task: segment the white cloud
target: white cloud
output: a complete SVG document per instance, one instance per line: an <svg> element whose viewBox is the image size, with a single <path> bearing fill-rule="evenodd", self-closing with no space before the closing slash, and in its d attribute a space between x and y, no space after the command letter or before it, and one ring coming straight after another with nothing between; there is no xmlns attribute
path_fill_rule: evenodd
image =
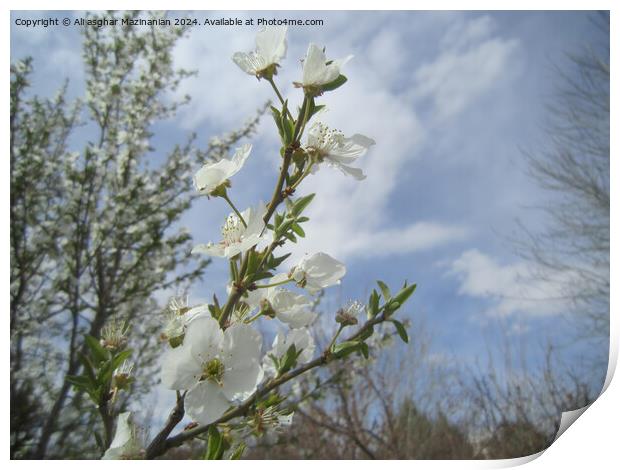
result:
<svg viewBox="0 0 620 470"><path fill-rule="evenodd" d="M510 63L519 44L518 40L489 37L493 27L490 17L482 17L464 22L460 20L451 28L447 32L442 40L443 49L436 59L419 67L414 76L415 86L411 94L417 101L428 99L434 107L433 115L438 122L454 116L463 110L488 89L504 74L510 73Z"/></svg>
<svg viewBox="0 0 620 470"><path fill-rule="evenodd" d="M290 85L300 77L299 59L304 55L309 40L326 46L328 57L337 58L352 52L356 57L344 68L349 81L345 86L320 98L330 109L320 118L329 125L343 130L346 135L361 133L373 138L378 144L358 162L369 178L360 183L344 176L330 168L323 168L297 190L300 195L316 192L317 196L308 211L311 221L305 226L309 237L295 246L292 260L306 252L323 250L340 259L400 254L429 249L465 238L468 231L457 222L449 224L430 218L420 221L415 202L394 199L395 189L408 183L403 176L421 158L426 136L442 124L436 119L422 123L417 110L423 100L433 103L435 117L445 118L462 111L493 85L517 43L491 37L492 23L488 17L466 20L457 15L453 21L454 27L444 36L460 38L463 47L441 48L438 58L417 68L411 61L406 29L385 27L378 30L374 21L362 21L354 28L288 29L289 49L277 78L284 96L289 98L293 108L301 102L301 93ZM197 131L204 126L218 130L236 127L273 93L264 81L258 82L237 69L230 59L234 51L247 51L253 49L255 29L245 28L196 29L177 48L174 61L183 68L199 68L199 77L185 82L178 93L193 95L194 101L183 113L183 126ZM253 158L263 159L267 166L276 169L280 162L272 157L280 147L268 117L260 128L264 134L253 139L257 146ZM247 184L245 190L255 198L260 189ZM335 13L330 25L349 20Z"/></svg>
<svg viewBox="0 0 620 470"><path fill-rule="evenodd" d="M555 274L554 277L536 275L533 267L522 261L510 264L501 264L491 257L477 250L473 249L465 252L451 264L448 275L456 277L460 283L458 292L462 295L491 300L492 306L485 312L490 316L504 316L520 314L533 315L552 315L566 313L569 303L563 294L563 288L568 280L566 276Z"/></svg>

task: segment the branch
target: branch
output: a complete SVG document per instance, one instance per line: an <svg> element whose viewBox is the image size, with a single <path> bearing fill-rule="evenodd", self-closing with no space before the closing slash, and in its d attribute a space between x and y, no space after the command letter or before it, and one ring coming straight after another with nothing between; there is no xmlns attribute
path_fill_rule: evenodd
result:
<svg viewBox="0 0 620 470"><path fill-rule="evenodd" d="M184 403L185 393L181 394L177 391L177 399L175 407L170 414L164 427L150 443L146 451L146 458L150 459L165 452L166 448L166 440L174 428L184 417Z"/></svg>
<svg viewBox="0 0 620 470"><path fill-rule="evenodd" d="M256 400L263 397L273 390L300 375L319 366L325 365L333 359L330 349L328 346L319 357L293 370L273 379L262 388L257 389L252 395L235 408L232 409L213 422L180 433L172 437L168 438L163 442L154 445L155 441L166 431L167 426L158 435L148 447L146 455L146 459L152 459L164 453L169 449L181 445L186 441L206 432L210 426L225 423L235 418L246 415L247 411L252 407ZM359 328L357 332L350 336L346 341L352 341L360 337L364 332L387 319L384 310L380 314L369 320ZM166 435L170 433L171 429L169 429Z"/></svg>

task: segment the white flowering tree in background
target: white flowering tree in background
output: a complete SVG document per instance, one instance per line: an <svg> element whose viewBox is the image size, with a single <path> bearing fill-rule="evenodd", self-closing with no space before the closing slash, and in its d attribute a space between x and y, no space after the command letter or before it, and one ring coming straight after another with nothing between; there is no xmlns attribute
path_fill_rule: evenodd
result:
<svg viewBox="0 0 620 470"><path fill-rule="evenodd" d="M100 457L99 447L108 447L117 411L152 388L157 380L160 307L152 296L163 289L181 290L201 276L209 259L191 259L191 236L176 225L197 195L193 191L190 174L197 164L220 159L239 139L253 133L256 119L241 130L211 141L206 153L195 148L192 137L183 145L174 147L167 156L156 158L150 145L152 125L175 114L179 104L164 97L189 73L172 67L172 49L184 30L176 28L84 28L83 54L86 82L84 99L68 104L65 87L51 101L30 96L31 59L15 62L11 69L10 157L11 199L11 292L10 315L11 347L11 456L16 457ZM106 354L115 355L109 369L98 378L110 383L104 394L72 386L79 374L90 372L89 348L100 339ZM69 152L69 147L87 142L81 152ZM131 346L131 362L123 362L130 354L114 354ZM98 399L94 408L87 397Z"/></svg>
<svg viewBox="0 0 620 470"><path fill-rule="evenodd" d="M162 428L153 430L150 442L129 415L108 399L122 393L123 385L131 381L132 371L121 366L133 355L126 345L129 336L119 327L99 341L88 339L89 350L84 356L84 373L69 378L75 387L87 394L98 407L106 424L102 438L104 458L155 458L188 441L205 440L205 459L240 458L247 440L295 423L292 410L286 407L285 400L294 390L295 379L307 372L355 354L367 358L373 351L373 339L379 326L387 322L404 341L408 340L406 329L394 316L416 288L405 283L394 295L383 282L378 281L379 289L373 290L367 305L352 301L336 312L333 331L326 347L318 352L311 331L317 315L312 308L315 294L340 283L346 272L344 264L325 253L308 254L294 263L292 269L283 271L280 266L291 254L284 252L286 245L306 236L302 225L309 220L304 213L315 194L298 195L298 185L321 167L333 167L359 180L365 177L355 163L375 143L372 139L358 134L348 137L320 122L317 115L324 105L316 104L326 93L337 89L347 81L340 69L351 57L339 61L326 58L325 50L311 43L303 63L302 80L295 84L303 95L301 107L294 111L279 91L274 80L287 52L286 27L263 28L258 34L254 52L234 54L233 60L245 73L271 84L280 105L271 109L281 141L279 173L269 203L259 202L243 211L236 207L230 194L234 178L253 153L250 145L240 146L229 158L207 163L193 176L196 193L227 203L233 210L223 223L221 239L196 245L192 252L199 258L205 255L228 262L230 269L226 300L221 302L214 294L212 303L193 306L178 299L171 300L162 337L168 341L158 349L163 352L161 377L163 385L176 393L176 403ZM270 347L265 345L257 324L264 321L277 323L280 330ZM191 422L175 435L174 430L187 415Z"/></svg>

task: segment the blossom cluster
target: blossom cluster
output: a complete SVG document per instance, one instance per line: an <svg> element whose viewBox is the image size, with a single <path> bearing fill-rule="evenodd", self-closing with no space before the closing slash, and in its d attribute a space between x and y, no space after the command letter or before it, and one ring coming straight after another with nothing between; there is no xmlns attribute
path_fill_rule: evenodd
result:
<svg viewBox="0 0 620 470"><path fill-rule="evenodd" d="M275 273L269 270L262 284L256 283L245 288L227 323L221 324L207 306L171 308L165 336L173 346L163 359L162 382L167 388L187 392L185 404L188 415L199 424L208 424L220 418L229 407L253 393L264 378L278 375L277 366L292 345L296 351L296 364L311 361L315 349L314 340L308 329L318 315L312 311L312 299L305 294L285 288L285 284L294 284L312 295L320 290L338 284L347 271L344 265L326 253L320 252L303 256L288 273ZM263 202L239 212L235 207L222 225L222 240L196 245L194 253L229 259L236 266L249 251L267 257L265 244L280 242L278 235L266 218L268 207ZM351 166L375 141L359 134L348 138L318 120L309 125L306 142L297 152L306 159L304 178L324 163L360 180L364 178L362 170ZM232 60L247 74L272 81L287 52L286 27L265 27L256 36L256 50L248 53L237 52ZM202 195L225 198L231 205L227 190L231 187L231 179L241 170L251 154L252 145L246 144L236 149L232 157L206 164L194 175L194 187ZM310 43L303 65L302 79L294 85L303 88L306 97L317 97L341 76L341 67L352 58L328 61L322 48ZM277 334L269 351L261 359L262 337L250 322L258 316L278 319L288 330ZM228 290L230 296L239 282L233 278Z"/></svg>
<svg viewBox="0 0 620 470"><path fill-rule="evenodd" d="M243 72L270 83L282 106L270 107L282 142L280 175L271 200L239 211L229 196L233 180L251 156L252 144L246 144L237 148L232 155L205 164L194 174L194 188L200 195L222 199L233 209L222 224L221 239L195 245L192 254L226 259L230 266L230 280L227 287L228 300L222 306L215 295L212 303L190 306L187 300L172 299L167 307L165 325L161 337L168 345L162 361L161 379L164 386L177 392L184 402L184 410L197 427L228 421L227 414L257 394L257 390L277 386L277 380L294 368L313 361L316 347L310 328L318 316L313 307L315 295L322 290L339 284L346 273L346 266L325 252L308 253L283 272L279 267L290 253L277 257L273 252L305 235L302 225L310 219L302 214L315 195L293 197L300 183L323 166L335 168L359 181L366 177L355 162L376 142L360 133L348 137L317 119L324 106L315 104L317 98L342 86L348 79L340 72L352 56L339 60L328 59L323 48L311 43L303 61L302 78L293 85L303 91L303 102L296 118L273 81L287 53L286 27L268 27L257 32L255 51L234 53L232 60ZM368 352L364 339L336 344L337 336L344 327L357 324L357 316L367 308L359 303L354 303L338 312L336 320L340 326L326 353L338 357L357 351L366 356ZM292 413L278 408L282 400L268 401L261 403L245 423L253 430L278 429L291 423ZM113 447L105 456L125 456L136 447L128 424L129 418L124 415ZM277 333L270 348L264 348L262 336L254 323L260 319L278 322ZM389 304L389 294L380 309L378 303L379 295L373 291L377 299L368 314L370 319L382 309L398 308L400 303ZM209 433L218 431L211 425Z"/></svg>

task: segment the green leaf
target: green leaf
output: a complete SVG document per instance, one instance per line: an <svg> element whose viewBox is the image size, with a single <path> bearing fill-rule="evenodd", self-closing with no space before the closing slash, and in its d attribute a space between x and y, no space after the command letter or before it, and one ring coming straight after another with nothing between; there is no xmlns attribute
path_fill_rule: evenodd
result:
<svg viewBox="0 0 620 470"><path fill-rule="evenodd" d="M279 257L273 257L271 262L270 265L272 268L272 269L277 267L293 253L288 253L284 255Z"/></svg>
<svg viewBox="0 0 620 470"><path fill-rule="evenodd" d="M379 310L379 296L378 292L374 289L370 296L368 306L369 306L368 310L368 314L369 318L373 318L374 317L378 314Z"/></svg>
<svg viewBox="0 0 620 470"><path fill-rule="evenodd" d="M107 350L101 346L100 342L94 337L89 335L85 335L85 341L91 352L93 358L96 364L103 362L109 359L109 354Z"/></svg>
<svg viewBox="0 0 620 470"><path fill-rule="evenodd" d="M282 374L288 371L293 368L296 364L298 358L302 351L303 350L298 351L293 343L288 349L286 353L282 358L280 362L280 368L278 372Z"/></svg>
<svg viewBox="0 0 620 470"><path fill-rule="evenodd" d="M347 80L346 76L340 74L336 79L329 83L321 86L321 90L324 91L332 91L338 88L348 81Z"/></svg>
<svg viewBox="0 0 620 470"><path fill-rule="evenodd" d="M397 302L402 305L403 304L404 304L413 293L416 290L417 284L411 284L413 285L403 287L394 298L393 300Z"/></svg>
<svg viewBox="0 0 620 470"><path fill-rule="evenodd" d="M362 340L365 340L369 338L374 333L374 329L371 325L371 327L365 329L359 338Z"/></svg>
<svg viewBox="0 0 620 470"><path fill-rule="evenodd" d="M282 214L276 213L274 219L274 223L276 230L279 229L280 226L284 218Z"/></svg>
<svg viewBox="0 0 620 470"><path fill-rule="evenodd" d="M130 357L133 351L130 349L125 350L120 352L112 359L111 364L112 371L113 371L121 365L124 361Z"/></svg>
<svg viewBox="0 0 620 470"><path fill-rule="evenodd" d="M231 454L229 459L232 460L240 460L246 448L247 447L245 443L241 442Z"/></svg>
<svg viewBox="0 0 620 470"><path fill-rule="evenodd" d="M93 383L96 383L97 381L94 370L94 367L92 363L89 358L82 353L81 352L77 354L80 361L84 367L85 373L88 377Z"/></svg>
<svg viewBox="0 0 620 470"><path fill-rule="evenodd" d="M294 223L294 220L290 219L288 219L282 223L278 228L276 232L276 236L284 236L288 231Z"/></svg>
<svg viewBox="0 0 620 470"><path fill-rule="evenodd" d="M398 334L403 341L403 342L408 343L409 340L408 335L406 329L402 323L396 320L390 320L395 326Z"/></svg>
<svg viewBox="0 0 620 470"><path fill-rule="evenodd" d="M363 342L360 343L360 351L366 360L367 359L369 358L369 349L367 344Z"/></svg>
<svg viewBox="0 0 620 470"><path fill-rule="evenodd" d="M89 378L85 376L67 376L66 380L76 388L80 390L84 390L85 391L93 386L93 384Z"/></svg>
<svg viewBox="0 0 620 470"><path fill-rule="evenodd" d="M283 116L282 121L284 131L285 141L287 145L291 143L293 139L294 129L294 125L292 121L285 116Z"/></svg>
<svg viewBox="0 0 620 470"><path fill-rule="evenodd" d="M299 236L303 238L304 236L305 238L305 233L304 231L298 224L294 223L291 227L292 230Z"/></svg>
<svg viewBox="0 0 620 470"><path fill-rule="evenodd" d="M236 261L232 259L229 259L229 261L230 269L233 280L238 280L238 270Z"/></svg>
<svg viewBox="0 0 620 470"><path fill-rule="evenodd" d="M381 290L384 298L386 302L390 300L391 298L391 294L389 289L387 285L383 282L379 280L378 279L377 283Z"/></svg>
<svg viewBox="0 0 620 470"><path fill-rule="evenodd" d="M280 113L275 107L271 106L272 115L277 126L279 134L282 140L284 141L285 139L284 131L282 125L281 115Z"/></svg>
<svg viewBox="0 0 620 470"><path fill-rule="evenodd" d="M338 358L343 358L356 351L360 350L360 344L364 344L357 341L346 341L341 343L334 346L332 350L333 355Z"/></svg>
<svg viewBox="0 0 620 470"><path fill-rule="evenodd" d="M216 426L213 425L209 427L208 432L207 449L204 458L206 460L220 460L224 451L223 446L223 439Z"/></svg>
<svg viewBox="0 0 620 470"><path fill-rule="evenodd" d="M254 274L259 263L259 254L253 249L248 252L247 257L248 255L248 260L246 272L246 275L250 275Z"/></svg>
<svg viewBox="0 0 620 470"><path fill-rule="evenodd" d="M315 193L312 193L312 194L302 197L295 201L292 213L297 216L301 214L304 210L312 201L315 196Z"/></svg>
<svg viewBox="0 0 620 470"><path fill-rule="evenodd" d="M285 100L282 111L280 115L281 123L281 127L283 131L284 142L286 146L291 143L293 138L294 128L294 124L288 117L288 112L287 105L289 101Z"/></svg>
<svg viewBox="0 0 620 470"><path fill-rule="evenodd" d="M297 238L292 233L288 232L283 235L283 236L291 241L291 242L295 243L297 242Z"/></svg>
<svg viewBox="0 0 620 470"><path fill-rule="evenodd" d="M273 276L270 272L266 271L262 271L264 272L256 273L252 276L252 280L254 281L258 281L271 278Z"/></svg>

